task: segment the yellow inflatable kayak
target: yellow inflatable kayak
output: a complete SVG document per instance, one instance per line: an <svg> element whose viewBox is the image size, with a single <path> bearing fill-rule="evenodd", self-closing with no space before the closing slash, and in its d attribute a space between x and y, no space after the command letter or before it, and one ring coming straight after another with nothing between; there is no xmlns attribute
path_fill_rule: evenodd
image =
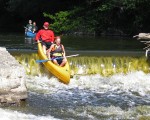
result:
<svg viewBox="0 0 150 120"><path fill-rule="evenodd" d="M51 61L46 61L48 62L43 62L44 65L48 70L50 72L55 76L62 82L66 84L68 84L70 81L70 69L68 61L65 66L61 67L57 65L53 64L53 62ZM40 42L38 44L38 54L40 58L40 59L47 60L48 58L47 57L43 52L42 46Z"/></svg>

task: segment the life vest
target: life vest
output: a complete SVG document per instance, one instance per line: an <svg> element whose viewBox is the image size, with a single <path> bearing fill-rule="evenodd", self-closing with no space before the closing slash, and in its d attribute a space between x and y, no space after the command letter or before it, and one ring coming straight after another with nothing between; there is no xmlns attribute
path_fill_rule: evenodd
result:
<svg viewBox="0 0 150 120"><path fill-rule="evenodd" d="M62 47L61 43L58 47L55 43L54 46L54 47L51 52L51 56L54 57L59 57L63 56L63 52L64 52L62 48Z"/></svg>

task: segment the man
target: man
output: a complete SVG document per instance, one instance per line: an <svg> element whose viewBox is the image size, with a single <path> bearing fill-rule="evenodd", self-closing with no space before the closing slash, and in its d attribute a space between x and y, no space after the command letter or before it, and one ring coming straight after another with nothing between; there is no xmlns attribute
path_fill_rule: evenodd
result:
<svg viewBox="0 0 150 120"><path fill-rule="evenodd" d="M29 31L32 31L33 25L32 24L32 20L29 20L29 23L26 25L25 29L25 33Z"/></svg>
<svg viewBox="0 0 150 120"><path fill-rule="evenodd" d="M46 21L43 25L43 27L44 29L39 30L37 34L36 33L36 38L35 38L38 43L40 39L41 41L42 39L42 45L44 54L46 54L46 50L49 49L52 44L54 40L54 32L53 31L49 29L49 23L47 22Z"/></svg>

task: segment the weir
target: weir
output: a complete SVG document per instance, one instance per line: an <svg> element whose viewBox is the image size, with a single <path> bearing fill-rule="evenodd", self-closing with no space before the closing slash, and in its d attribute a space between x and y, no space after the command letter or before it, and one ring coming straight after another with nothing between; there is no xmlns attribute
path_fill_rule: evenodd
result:
<svg viewBox="0 0 150 120"><path fill-rule="evenodd" d="M120 73L126 74L133 71L142 71L146 73L149 73L150 71L150 64L146 58L144 57L126 57L128 56L122 57L118 57L120 56L114 57L116 56L110 57L92 57L82 56L80 57L76 57L68 58L69 64L70 62L70 67L73 75L78 74L86 75L95 74L99 74L103 76L111 76L115 74ZM37 54L35 53L31 53L33 54L24 54L20 56L16 55L15 56L16 59L23 65L25 69L27 74L30 75L37 76L45 74L49 74L45 69L42 64L38 64L34 61L39 59Z"/></svg>

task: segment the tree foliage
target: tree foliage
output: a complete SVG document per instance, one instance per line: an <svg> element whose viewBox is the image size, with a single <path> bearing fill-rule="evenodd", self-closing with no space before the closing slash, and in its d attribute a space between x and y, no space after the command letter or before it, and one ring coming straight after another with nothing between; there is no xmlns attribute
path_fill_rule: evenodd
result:
<svg viewBox="0 0 150 120"><path fill-rule="evenodd" d="M149 0L84 0L84 2L80 5L79 3L76 7L64 12L63 14L63 11L59 12L54 15L49 15L49 18L53 20L53 22L52 27L58 30L57 31L57 32L62 31L75 30L92 32L90 31L101 32L109 28L116 29L123 31L124 33L131 34L138 32L144 31L148 31L150 29L149 25L150 25L149 21L150 19L150 10L149 8L150 4ZM78 9L78 12L72 12L79 8L81 9ZM47 15L43 15L48 18L48 12ZM65 19L64 21L63 16L64 14ZM76 16L75 20L74 16Z"/></svg>
<svg viewBox="0 0 150 120"><path fill-rule="evenodd" d="M27 22L29 18L30 19L37 21L37 23L42 25L45 20L47 20L52 23L51 24L51 28L55 30L57 33L62 32L69 32L74 31L83 32L93 32L100 33L108 29L114 29L122 31L125 33L129 34L133 34L141 32L149 32L150 30L150 10L149 8L150 4L149 0L81 0L71 0L73 1L67 0L0 0L0 26L6 26L4 25L9 23L7 21L13 25L15 25L18 23L23 24ZM44 16L43 18L43 14L44 12Z"/></svg>
<svg viewBox="0 0 150 120"><path fill-rule="evenodd" d="M51 19L52 20L51 29L55 30L55 33L61 33L72 30L77 29L77 26L79 26L81 21L80 17L77 15L78 11L81 11L79 10L81 9L78 8L74 9L70 11L61 11L57 13L54 14L54 15L47 13L44 12L43 15L44 13L44 17L47 17Z"/></svg>

